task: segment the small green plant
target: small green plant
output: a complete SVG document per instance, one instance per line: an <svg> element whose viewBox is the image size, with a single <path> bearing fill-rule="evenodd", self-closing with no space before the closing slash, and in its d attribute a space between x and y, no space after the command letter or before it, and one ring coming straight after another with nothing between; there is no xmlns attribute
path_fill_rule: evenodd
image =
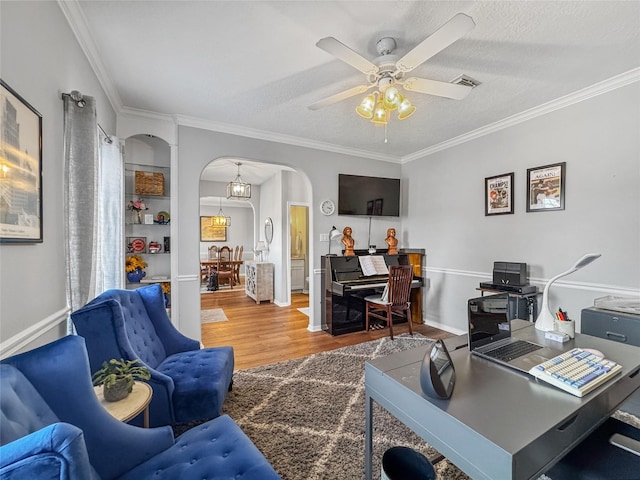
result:
<svg viewBox="0 0 640 480"><path fill-rule="evenodd" d="M137 359L130 361L122 359L113 359L103 362L102 368L94 373L92 377L93 385L98 386L103 384L108 388L116 384L117 381L122 380L132 384L134 380L146 380L150 379L150 373L147 367L144 366L141 361Z"/></svg>

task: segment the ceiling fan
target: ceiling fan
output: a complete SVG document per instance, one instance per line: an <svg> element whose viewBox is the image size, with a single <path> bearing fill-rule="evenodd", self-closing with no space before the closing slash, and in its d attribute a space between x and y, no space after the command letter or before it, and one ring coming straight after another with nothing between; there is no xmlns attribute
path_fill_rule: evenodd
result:
<svg viewBox="0 0 640 480"><path fill-rule="evenodd" d="M358 114L377 123L386 124L391 110L398 110L399 119L408 118L416 109L400 92L396 86L401 86L404 90L460 100L467 96L473 87L468 85L450 83L415 77L405 78L405 74L411 71L463 36L475 27L474 19L460 12L401 58L391 52L396 48L396 41L390 37L381 38L375 45L380 56L372 61L366 59L333 37L326 37L315 43L318 47L367 75L368 84L360 85L328 97L309 105L308 109L315 110L328 106L377 87L376 91L365 98L356 110Z"/></svg>

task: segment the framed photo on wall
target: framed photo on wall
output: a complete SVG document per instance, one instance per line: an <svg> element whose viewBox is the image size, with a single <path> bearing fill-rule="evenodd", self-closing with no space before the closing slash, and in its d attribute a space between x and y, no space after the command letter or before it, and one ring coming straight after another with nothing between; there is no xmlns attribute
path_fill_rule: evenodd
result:
<svg viewBox="0 0 640 480"><path fill-rule="evenodd" d="M565 188L566 162L561 163L553 164L527 169L527 212L565 210Z"/></svg>
<svg viewBox="0 0 640 480"><path fill-rule="evenodd" d="M485 216L493 215L514 214L513 198L514 172L485 178Z"/></svg>
<svg viewBox="0 0 640 480"><path fill-rule="evenodd" d="M225 242L227 239L227 227L221 226L212 226L212 216L200 216L200 242Z"/></svg>
<svg viewBox="0 0 640 480"><path fill-rule="evenodd" d="M0 147L0 190L2 197L0 204L0 243L43 243L42 198L42 116L24 99L0 79Z"/></svg>

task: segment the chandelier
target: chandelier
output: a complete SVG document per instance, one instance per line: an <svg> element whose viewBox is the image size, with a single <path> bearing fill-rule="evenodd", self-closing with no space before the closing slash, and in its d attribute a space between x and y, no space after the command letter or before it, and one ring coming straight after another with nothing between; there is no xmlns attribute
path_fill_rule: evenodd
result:
<svg viewBox="0 0 640 480"><path fill-rule="evenodd" d="M238 172L236 178L232 182L228 183L227 188L227 199L233 198L236 199L246 199L251 198L251 184L247 183L243 181L240 175L240 167L241 163L237 162Z"/></svg>
<svg viewBox="0 0 640 480"><path fill-rule="evenodd" d="M415 112L416 108L398 89L394 84L394 79L390 76L383 76L378 83L378 90L366 96L355 110L362 117L371 120L374 124L383 125L387 125L391 116L391 112L397 110L399 120L403 120L409 117Z"/></svg>
<svg viewBox="0 0 640 480"><path fill-rule="evenodd" d="M220 206L218 214L212 217L211 218L210 226L214 226L225 227L229 227L231 222L231 218L229 216L225 216L222 209L221 204L221 196L220 198Z"/></svg>

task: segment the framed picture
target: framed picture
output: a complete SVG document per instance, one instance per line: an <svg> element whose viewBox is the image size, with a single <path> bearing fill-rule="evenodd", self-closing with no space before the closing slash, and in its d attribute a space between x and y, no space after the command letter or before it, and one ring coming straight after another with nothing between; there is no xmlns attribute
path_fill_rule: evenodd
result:
<svg viewBox="0 0 640 480"><path fill-rule="evenodd" d="M212 216L200 216L200 241L205 242L226 242L227 227L221 226L211 226Z"/></svg>
<svg viewBox="0 0 640 480"><path fill-rule="evenodd" d="M0 79L0 154L0 189L3 199L0 203L0 243L43 243L42 197L42 116L27 102L4 82Z"/></svg>
<svg viewBox="0 0 640 480"><path fill-rule="evenodd" d="M527 169L527 212L565 210L565 188L566 162L559 163Z"/></svg>
<svg viewBox="0 0 640 480"><path fill-rule="evenodd" d="M485 216L493 215L514 214L513 197L514 172L504 174L485 178Z"/></svg>

